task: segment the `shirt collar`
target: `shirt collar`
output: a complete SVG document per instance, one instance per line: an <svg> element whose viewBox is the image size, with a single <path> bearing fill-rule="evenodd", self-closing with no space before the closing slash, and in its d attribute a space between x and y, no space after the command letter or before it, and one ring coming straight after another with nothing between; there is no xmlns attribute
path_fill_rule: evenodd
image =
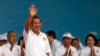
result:
<svg viewBox="0 0 100 56"><path fill-rule="evenodd" d="M41 36L42 34L41 30L40 32L39 30L39 35L37 36ZM35 35L37 34L33 32L31 28L31 32Z"/></svg>
<svg viewBox="0 0 100 56"><path fill-rule="evenodd" d="M56 43L54 42L58 41L55 39L52 43L52 45Z"/></svg>

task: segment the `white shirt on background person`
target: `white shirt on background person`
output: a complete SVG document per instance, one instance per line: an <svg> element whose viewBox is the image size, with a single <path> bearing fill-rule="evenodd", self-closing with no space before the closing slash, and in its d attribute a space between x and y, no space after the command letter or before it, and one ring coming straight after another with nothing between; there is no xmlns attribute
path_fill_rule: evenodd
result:
<svg viewBox="0 0 100 56"><path fill-rule="evenodd" d="M63 45L61 46L56 50L55 55L56 56L63 56L65 54L66 50L66 49ZM73 56L78 56L78 54L76 48L72 46L71 45L69 49L70 50L71 48L71 52ZM69 52L68 50L68 54Z"/></svg>
<svg viewBox="0 0 100 56"><path fill-rule="evenodd" d="M89 56L91 51L90 52L91 48L87 46L80 51L80 56ZM94 53L95 51L96 56L100 56L100 48L95 46L93 47L94 49Z"/></svg>

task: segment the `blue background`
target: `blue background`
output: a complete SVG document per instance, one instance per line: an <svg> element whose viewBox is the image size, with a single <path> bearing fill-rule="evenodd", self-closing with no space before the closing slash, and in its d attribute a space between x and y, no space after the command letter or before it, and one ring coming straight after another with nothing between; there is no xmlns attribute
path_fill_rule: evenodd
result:
<svg viewBox="0 0 100 56"><path fill-rule="evenodd" d="M17 32L18 38L21 36L22 36L22 32L23 32L24 25L29 15L29 6L30 8L31 4L35 4L35 6L36 6L38 10L37 14L42 20L42 29L40 29L44 32L48 31L46 30L51 30L51 29L56 31L57 37L60 40L62 40L62 37L63 33L68 32L73 33L71 34L77 37L80 37L81 40L84 44L85 36L90 32L97 32L97 38L99 38L100 36L100 24L99 26L100 22L100 0L0 0L0 34L7 32L10 30L13 30Z"/></svg>

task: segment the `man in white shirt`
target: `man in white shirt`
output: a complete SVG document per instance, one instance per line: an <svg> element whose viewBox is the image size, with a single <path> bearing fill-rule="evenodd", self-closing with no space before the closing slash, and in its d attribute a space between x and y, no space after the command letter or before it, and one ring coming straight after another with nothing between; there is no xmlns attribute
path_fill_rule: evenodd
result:
<svg viewBox="0 0 100 56"><path fill-rule="evenodd" d="M80 54L80 49L81 51L82 47L80 47L80 39L79 38L75 38L73 39L72 40L72 46L74 46L77 50L78 54Z"/></svg>
<svg viewBox="0 0 100 56"><path fill-rule="evenodd" d="M25 28L23 34L25 41L25 56L52 56L50 54L51 52L48 40L46 34L45 34L40 31L41 25L41 19L39 17L35 16L37 10L33 4L30 8L30 15L25 25Z"/></svg>
<svg viewBox="0 0 100 56"><path fill-rule="evenodd" d="M5 34L0 34L0 56L13 56L9 49L5 47L2 46L7 43L7 33L3 33Z"/></svg>
<svg viewBox="0 0 100 56"><path fill-rule="evenodd" d="M63 36L63 39L64 45L63 45L56 50L55 55L56 56L78 56L78 55L77 51L75 47L71 46L72 38L73 38L71 34L67 32L67 34L66 32Z"/></svg>
<svg viewBox="0 0 100 56"><path fill-rule="evenodd" d="M51 48L52 56L54 56L56 50L60 45L61 47L61 42L56 39L56 35L55 31L51 30L50 30L46 32L48 38Z"/></svg>
<svg viewBox="0 0 100 56"><path fill-rule="evenodd" d="M10 50L2 46L0 46L0 56L14 56L10 51Z"/></svg>
<svg viewBox="0 0 100 56"><path fill-rule="evenodd" d="M7 49L11 51L9 52L11 52L13 56L24 56L23 52L24 52L22 48L21 50L21 47L16 44L16 32L12 31L9 31L7 35L7 42L8 40L7 44L4 44L3 47L7 48Z"/></svg>

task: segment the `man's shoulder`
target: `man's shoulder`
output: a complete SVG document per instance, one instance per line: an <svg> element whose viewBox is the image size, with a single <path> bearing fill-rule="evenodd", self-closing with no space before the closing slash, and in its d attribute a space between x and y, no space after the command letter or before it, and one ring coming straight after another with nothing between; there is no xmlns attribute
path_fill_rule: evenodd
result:
<svg viewBox="0 0 100 56"><path fill-rule="evenodd" d="M47 35L45 33L40 31L40 34L45 35Z"/></svg>

